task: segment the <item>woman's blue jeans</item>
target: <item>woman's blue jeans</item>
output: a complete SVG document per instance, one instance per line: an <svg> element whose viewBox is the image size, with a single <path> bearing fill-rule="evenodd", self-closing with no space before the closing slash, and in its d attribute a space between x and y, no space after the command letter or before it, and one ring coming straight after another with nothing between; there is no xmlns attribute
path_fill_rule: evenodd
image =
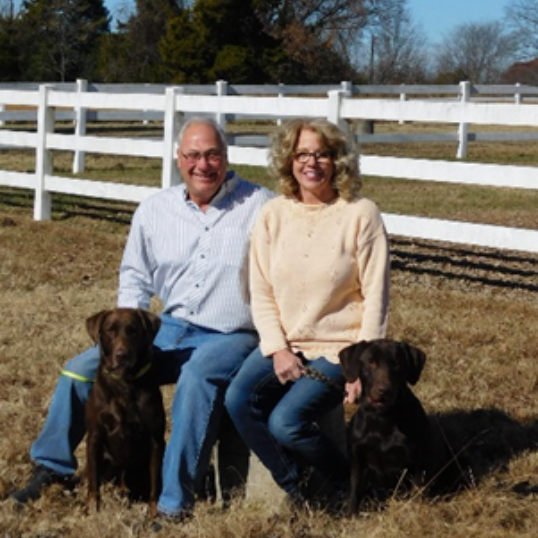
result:
<svg viewBox="0 0 538 538"><path fill-rule="evenodd" d="M165 514L178 515L192 508L197 478L204 474L209 464L212 448L217 439L220 423L224 410L224 394L231 380L258 342L257 334L253 331L243 331L226 334L202 328L168 316L162 316L161 328L155 340L155 365L160 384L172 384L177 382L170 413L172 426L165 453L163 467L163 488L159 501L159 510ZM63 474L73 474L78 466L74 452L86 433L84 410L99 363L99 348L94 346L68 362L59 379L44 427L31 448L30 454L34 461Z"/></svg>
<svg viewBox="0 0 538 538"><path fill-rule="evenodd" d="M281 384L275 374L272 360L263 356L258 347L247 359L229 387L225 399L225 404L231 417L247 444L272 475L277 484L292 497L301 498L301 471L305 466L311 466L339 490L346 490L350 471L346 458L331 439L324 435L316 423L317 418L343 402L343 392L320 380L303 377L293 383ZM323 373L343 389L345 382L340 365L331 363L324 358L308 362L309 366Z"/></svg>

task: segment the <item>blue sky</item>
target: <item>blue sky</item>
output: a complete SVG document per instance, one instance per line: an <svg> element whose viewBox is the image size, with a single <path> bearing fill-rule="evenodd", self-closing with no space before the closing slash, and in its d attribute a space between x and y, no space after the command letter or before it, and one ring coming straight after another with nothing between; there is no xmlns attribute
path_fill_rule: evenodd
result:
<svg viewBox="0 0 538 538"><path fill-rule="evenodd" d="M421 26L432 43L440 42L444 35L460 24L473 22L489 22L502 20L505 8L511 0L407 0L414 21ZM134 5L134 0L105 0L105 4L112 14L123 4Z"/></svg>
<svg viewBox="0 0 538 538"><path fill-rule="evenodd" d="M428 37L434 43L441 41L444 35L460 24L503 21L505 7L509 5L510 0L407 0L415 23L420 24Z"/></svg>

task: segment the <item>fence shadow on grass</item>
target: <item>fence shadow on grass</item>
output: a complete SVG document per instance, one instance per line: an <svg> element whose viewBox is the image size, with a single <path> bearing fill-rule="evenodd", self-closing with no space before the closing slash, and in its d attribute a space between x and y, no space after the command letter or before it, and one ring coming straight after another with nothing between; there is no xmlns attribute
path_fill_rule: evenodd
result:
<svg viewBox="0 0 538 538"><path fill-rule="evenodd" d="M454 280L465 280L466 282L501 288L526 290L532 292L538 291L538 274L536 270L538 263L537 255L490 249L448 245L416 240L406 240L399 238L391 238L391 248L392 268L398 271L420 275L427 275Z"/></svg>
<svg viewBox="0 0 538 538"><path fill-rule="evenodd" d="M459 410L431 415L432 419L438 423L453 453L464 465L469 467L472 473L473 480L477 485L485 478L496 472L506 471L511 460L526 452L538 449L538 419L528 423L520 423L501 410L495 409L477 409L473 410Z"/></svg>
<svg viewBox="0 0 538 538"><path fill-rule="evenodd" d="M136 203L119 202L97 199L91 199L73 196L60 195L56 195L52 204L53 220L57 221L66 220L76 217L84 217L92 219L109 221L121 224L129 225L131 221L132 215L137 205ZM0 200L1 204L12 207L32 209L34 204L33 194L27 191L16 189L0 189Z"/></svg>
<svg viewBox="0 0 538 538"><path fill-rule="evenodd" d="M419 275L426 275L453 280L459 280L493 287L524 290L532 292L538 292L538 255L491 249L449 245L442 243L391 236L391 249L392 269L400 272ZM96 199L90 199L73 196L55 195L52 208L54 220L65 220L76 217L84 217L129 225L136 204ZM33 209L33 193L23 190L0 188L0 202L8 206Z"/></svg>

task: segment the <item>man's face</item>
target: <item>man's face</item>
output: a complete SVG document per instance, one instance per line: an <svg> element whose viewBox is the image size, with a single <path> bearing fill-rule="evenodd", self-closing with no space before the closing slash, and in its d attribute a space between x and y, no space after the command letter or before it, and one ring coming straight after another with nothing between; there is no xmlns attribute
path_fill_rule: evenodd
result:
<svg viewBox="0 0 538 538"><path fill-rule="evenodd" d="M204 123L194 123L187 128L183 135L182 141L177 153L179 171L186 185L189 194L189 198L203 209L205 209L217 192L224 181L228 165L227 156L216 132L212 126Z"/></svg>

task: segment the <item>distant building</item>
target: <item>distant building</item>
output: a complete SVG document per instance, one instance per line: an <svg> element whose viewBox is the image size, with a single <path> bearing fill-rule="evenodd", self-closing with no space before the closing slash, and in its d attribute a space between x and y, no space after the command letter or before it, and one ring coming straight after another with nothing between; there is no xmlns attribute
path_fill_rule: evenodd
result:
<svg viewBox="0 0 538 538"><path fill-rule="evenodd" d="M516 62L501 75L501 79L502 83L509 84L521 83L521 84L538 86L538 57L528 62Z"/></svg>

